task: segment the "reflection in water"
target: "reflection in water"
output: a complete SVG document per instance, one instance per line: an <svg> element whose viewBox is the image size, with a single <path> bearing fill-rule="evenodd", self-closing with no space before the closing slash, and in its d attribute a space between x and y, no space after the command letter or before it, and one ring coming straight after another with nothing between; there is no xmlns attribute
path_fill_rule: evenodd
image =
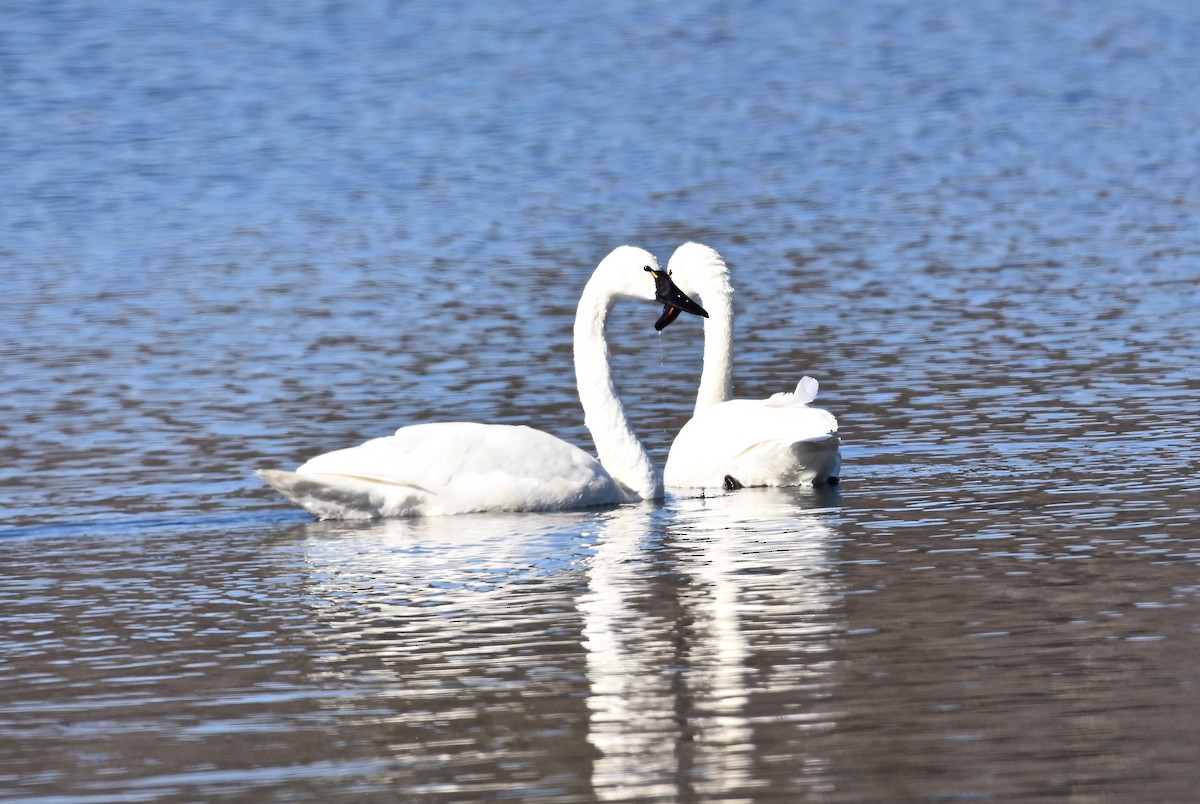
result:
<svg viewBox="0 0 1200 804"><path fill-rule="evenodd" d="M398 781L410 789L428 779L457 780L447 791L480 796L510 788L521 776L520 763L556 756L592 755L590 779L558 782L606 800L674 800L681 796L733 794L782 783L776 771L765 775L758 765L764 742L831 725L830 713L801 702L820 699L827 675L836 586L830 577L832 533L827 510L798 507L797 498L808 491L746 490L710 499L675 499L664 509L649 504L550 517L514 515L356 523L308 523L302 527L306 594L322 627L313 628L312 674L335 686L355 685L358 694L329 697L328 703L354 722L372 722L386 734L388 747L402 767ZM810 756L795 784L819 785L825 763ZM586 709L586 718L562 720L573 699Z"/></svg>
<svg viewBox="0 0 1200 804"><path fill-rule="evenodd" d="M302 528L305 593L320 627L314 628L314 665L309 672L338 687L352 686L358 694L336 698L337 718L371 737L396 762L388 783L393 789L485 798L537 782L560 794L573 779L530 778L555 751L584 743L580 718L578 623L571 596L583 582L583 562L606 510L551 514L470 515L363 523L308 523Z"/></svg>
<svg viewBox="0 0 1200 804"><path fill-rule="evenodd" d="M792 617L825 614L832 606L833 590L821 573L829 566L830 529L812 512L797 512L791 492L757 489L709 499L676 499L660 545L646 545L649 513L636 509L622 509L606 520L588 568L588 588L577 600L583 617L589 683L590 741L602 755L594 764L592 783L597 796L609 801L674 796L685 793L722 795L753 787L756 711L750 698L801 681L768 662L756 672L779 632L804 637L788 647L813 653L811 674L817 676L828 633L815 622L787 627ZM672 575L661 576L664 552L673 560ZM805 677L803 684L819 685L817 678Z"/></svg>
<svg viewBox="0 0 1200 804"><path fill-rule="evenodd" d="M604 799L667 797L673 793L676 759L672 672L676 672L671 635L674 624L662 607L652 605L646 586L659 545L647 544L655 535L651 529L652 509L646 505L615 510L605 520L587 569L587 585L575 602L584 622L582 643L587 659L589 725L588 740L600 754L593 764L592 785L598 796Z"/></svg>
<svg viewBox="0 0 1200 804"><path fill-rule="evenodd" d="M836 583L829 577L834 539L824 511L799 509L796 498L835 497L833 493L778 489L746 489L737 493L708 499L679 499L672 537L681 572L689 582L680 586L687 657L688 723L693 736L689 774L694 792L719 797L766 783L755 778L755 758L769 728L793 720L798 729L831 726L830 713L790 712L779 702L787 698L793 707L819 696L828 683L831 620L837 597ZM822 760L817 756L794 757L805 769L792 780L793 792L820 786Z"/></svg>
<svg viewBox="0 0 1200 804"><path fill-rule="evenodd" d="M26 800L593 800L600 794L850 802L941 799L1191 801L1200 782L1193 741L1200 718L1200 454L1195 210L1200 209L1200 81L1196 3L811 2L607 4L604 26L582 4L126 2L101 15L98 3L7 3L0 45L0 388L0 798ZM582 278L619 237L664 256L687 238L711 243L730 259L738 286L738 396L765 396L806 371L820 377L847 439L842 500L751 494L573 515L335 526L300 522L251 473L427 420L526 422L586 446L566 334ZM639 312L614 324L645 336L613 351L635 425L662 457L690 412L702 347L697 325L654 336ZM687 109L689 123L664 140L661 113Z"/></svg>
<svg viewBox="0 0 1200 804"><path fill-rule="evenodd" d="M412 603L446 617L479 610L494 613L511 597L520 597L526 584L577 568L580 535L602 514L594 511L528 514L515 513L381 520L364 523L338 522L308 522L300 529L305 535L305 554L314 600L345 598L348 593L360 593L358 599L402 609ZM396 592L394 597L365 594L374 590Z"/></svg>

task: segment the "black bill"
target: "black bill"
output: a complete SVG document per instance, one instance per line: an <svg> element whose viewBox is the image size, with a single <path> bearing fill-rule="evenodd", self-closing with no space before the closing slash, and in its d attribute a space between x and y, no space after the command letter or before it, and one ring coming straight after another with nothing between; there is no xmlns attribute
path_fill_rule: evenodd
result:
<svg viewBox="0 0 1200 804"><path fill-rule="evenodd" d="M650 272L656 281L656 300L664 305L663 313L655 323L655 329L660 331L674 321L683 311L706 318L709 317L707 311L691 299L678 288L665 271L652 269L647 266L646 270Z"/></svg>

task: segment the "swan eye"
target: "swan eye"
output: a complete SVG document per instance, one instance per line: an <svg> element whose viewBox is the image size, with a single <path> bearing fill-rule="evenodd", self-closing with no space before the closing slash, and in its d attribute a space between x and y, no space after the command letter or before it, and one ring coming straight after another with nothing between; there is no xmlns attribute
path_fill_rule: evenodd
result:
<svg viewBox="0 0 1200 804"><path fill-rule="evenodd" d="M654 269L650 266L644 266L644 271L651 273L656 280L659 276L659 272Z"/></svg>

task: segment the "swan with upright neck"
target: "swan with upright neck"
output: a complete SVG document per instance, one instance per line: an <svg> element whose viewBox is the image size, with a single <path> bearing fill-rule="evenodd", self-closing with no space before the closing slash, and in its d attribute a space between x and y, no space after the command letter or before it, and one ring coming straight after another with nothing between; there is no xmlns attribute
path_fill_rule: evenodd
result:
<svg viewBox="0 0 1200 804"><path fill-rule="evenodd" d="M662 498L664 481L631 428L613 384L606 338L607 320L615 304L626 299L654 302L704 317L706 311L678 290L648 251L624 245L603 259L587 282L578 305L574 328L574 354L579 398L600 459L548 433L525 426L454 422L422 424L400 428L396 434L314 457L294 471L259 470L262 480L320 519L358 519L456 514L484 511L551 511Z"/></svg>
<svg viewBox="0 0 1200 804"><path fill-rule="evenodd" d="M686 423L672 444L664 472L666 486L677 487L734 489L745 486L794 486L838 483L841 462L837 420L825 410L807 406L816 397L818 382L809 376L801 379L793 393L778 393L765 400L732 399L733 290L727 265L720 255L708 246L692 242L679 246L668 262L668 274L685 295L697 298L709 313L704 323L703 369L692 419ZM661 330L677 317L683 309L666 305L656 327Z"/></svg>

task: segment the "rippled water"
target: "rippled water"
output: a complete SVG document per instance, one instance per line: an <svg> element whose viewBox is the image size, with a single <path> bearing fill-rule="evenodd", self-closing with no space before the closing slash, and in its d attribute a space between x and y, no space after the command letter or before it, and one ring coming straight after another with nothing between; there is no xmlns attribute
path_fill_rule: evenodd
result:
<svg viewBox="0 0 1200 804"><path fill-rule="evenodd" d="M1200 783L1193 745L1200 718L1200 444L1196 424L1200 258L1200 12L1191 3L945 2L520 4L292 3L273 8L211 0L186 7L48 2L6 7L0 34L0 799L37 801L350 800L1188 800ZM636 243L664 258L688 237L714 245L732 264L739 295L737 393L763 397L813 373L845 436L843 484L836 492L745 490L723 497L564 514L353 524L315 523L261 486L252 474L421 421L458 419L529 423L588 446L574 392L569 335L574 302L591 268L615 244ZM659 462L689 412L699 367L700 327L686 320L655 336L655 310L619 310L613 333L619 383L640 433Z"/></svg>

